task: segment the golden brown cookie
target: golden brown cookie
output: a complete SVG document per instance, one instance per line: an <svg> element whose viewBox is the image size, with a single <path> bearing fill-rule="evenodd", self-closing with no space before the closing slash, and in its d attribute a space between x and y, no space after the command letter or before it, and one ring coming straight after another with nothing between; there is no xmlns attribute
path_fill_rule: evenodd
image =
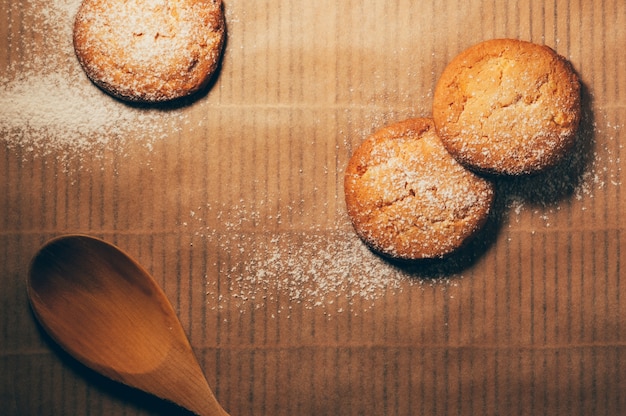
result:
<svg viewBox="0 0 626 416"><path fill-rule="evenodd" d="M424 118L416 118L394 124L377 131L365 140L353 154L345 172L344 187L347 210L357 234L375 251L392 258L410 260L443 257L464 245L481 227L487 219L494 197L493 184L460 165L445 149L436 133L432 120Z"/></svg>
<svg viewBox="0 0 626 416"><path fill-rule="evenodd" d="M548 47L513 39L496 39L483 42L469 48L454 58L445 69L436 86L433 102L433 117L438 133L449 152L461 163L474 169L489 173L514 175L534 173L556 164L573 145L581 116L580 87L579 79L568 62Z"/></svg>
<svg viewBox="0 0 626 416"><path fill-rule="evenodd" d="M84 0L79 9L74 24L74 48L79 61L90 79L108 93L125 100L137 102L160 102L176 99L192 94L206 85L217 68L224 42L225 30L224 16L221 0Z"/></svg>

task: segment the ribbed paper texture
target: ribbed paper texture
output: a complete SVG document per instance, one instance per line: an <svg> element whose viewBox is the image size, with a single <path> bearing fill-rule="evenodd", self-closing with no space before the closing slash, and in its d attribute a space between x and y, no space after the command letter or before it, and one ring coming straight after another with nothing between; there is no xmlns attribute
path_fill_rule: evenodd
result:
<svg viewBox="0 0 626 416"><path fill-rule="evenodd" d="M77 0L0 0L0 116L0 413L7 415L168 415L176 412L159 401L107 382L72 360L44 335L29 309L25 284L31 257L48 238L67 233L87 233L119 245L154 275L175 308L216 396L231 415L626 415L626 306L624 228L626 205L621 189L626 116L626 8L621 0L589 1L322 1L225 1L228 37L219 76L206 94L181 106L152 109L138 108L114 101L85 79L71 49L71 23ZM407 117L430 115L434 85L448 61L468 46L496 37L512 37L548 45L569 60L582 79L584 117L578 145L565 166L539 178L498 179L495 214L473 249L476 255L438 264L395 266L369 252L352 232L343 201L343 170L353 150L374 130Z"/></svg>

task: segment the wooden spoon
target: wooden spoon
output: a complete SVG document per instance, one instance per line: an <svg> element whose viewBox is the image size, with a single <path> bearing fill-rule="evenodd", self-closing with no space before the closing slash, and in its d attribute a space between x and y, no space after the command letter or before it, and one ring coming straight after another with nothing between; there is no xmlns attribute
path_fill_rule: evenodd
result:
<svg viewBox="0 0 626 416"><path fill-rule="evenodd" d="M70 235L54 239L45 244L32 260L27 287L30 301L35 315L43 327L60 346L88 367L112 379L170 401L201 416L229 416L219 404L211 390L174 310L155 280L136 262L116 247L101 240L81 235Z"/></svg>

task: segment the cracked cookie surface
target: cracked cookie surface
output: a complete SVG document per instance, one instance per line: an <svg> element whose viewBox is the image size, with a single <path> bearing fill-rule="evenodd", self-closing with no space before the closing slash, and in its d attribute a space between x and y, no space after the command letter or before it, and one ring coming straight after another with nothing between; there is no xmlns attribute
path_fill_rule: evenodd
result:
<svg viewBox="0 0 626 416"><path fill-rule="evenodd" d="M84 0L79 9L74 23L73 40L76 56L89 78L97 85L112 95L124 100L136 102L163 102L187 96L203 88L216 70L221 56L225 33L225 24L221 0Z"/></svg>
<svg viewBox="0 0 626 416"><path fill-rule="evenodd" d="M344 179L344 189L348 213L356 231L363 241L375 251L392 258L410 260L443 257L464 245L480 229L487 219L494 197L493 184L460 165L445 149L436 133L432 119L417 118L404 121L385 127L369 136L354 152L347 166Z"/></svg>
<svg viewBox="0 0 626 416"><path fill-rule="evenodd" d="M433 101L433 119L442 141L450 153L463 164L476 170L489 173L514 175L538 172L556 164L573 145L581 116L580 83L570 64L549 47L512 39L494 39L474 45L454 58L445 69L436 86Z"/></svg>

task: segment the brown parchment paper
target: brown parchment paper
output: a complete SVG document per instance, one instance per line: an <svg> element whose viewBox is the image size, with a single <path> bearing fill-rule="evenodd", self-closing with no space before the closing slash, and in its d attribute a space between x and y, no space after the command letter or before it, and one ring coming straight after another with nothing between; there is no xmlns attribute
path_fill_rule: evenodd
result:
<svg viewBox="0 0 626 416"><path fill-rule="evenodd" d="M625 198L621 192L626 113L626 8L622 0L586 1L460 1L225 1L228 37L219 74L207 92L172 108L144 109L115 102L83 78L70 49L72 1L0 0L0 71L3 77L0 114L10 115L30 98L43 109L46 95L18 91L17 85L48 85L63 109L85 94L93 97L78 115L94 114L92 124L77 126L54 117L54 106L31 119L22 113L3 118L0 151L0 413L7 415L181 415L174 407L101 378L66 356L37 326L28 306L25 284L30 258L48 238L67 233L88 233L116 244L138 259L157 279L173 304L219 402L233 415L626 415L626 304L624 230ZM471 249L447 262L406 266L392 264L371 254L352 233L343 202L343 170L353 149L373 130L408 117L430 115L434 84L448 61L467 46L494 37L514 37L548 45L570 60L582 79L584 116L576 149L563 166L541 177L497 181L498 199L491 221ZM33 127L37 120L47 120L42 129Z"/></svg>

